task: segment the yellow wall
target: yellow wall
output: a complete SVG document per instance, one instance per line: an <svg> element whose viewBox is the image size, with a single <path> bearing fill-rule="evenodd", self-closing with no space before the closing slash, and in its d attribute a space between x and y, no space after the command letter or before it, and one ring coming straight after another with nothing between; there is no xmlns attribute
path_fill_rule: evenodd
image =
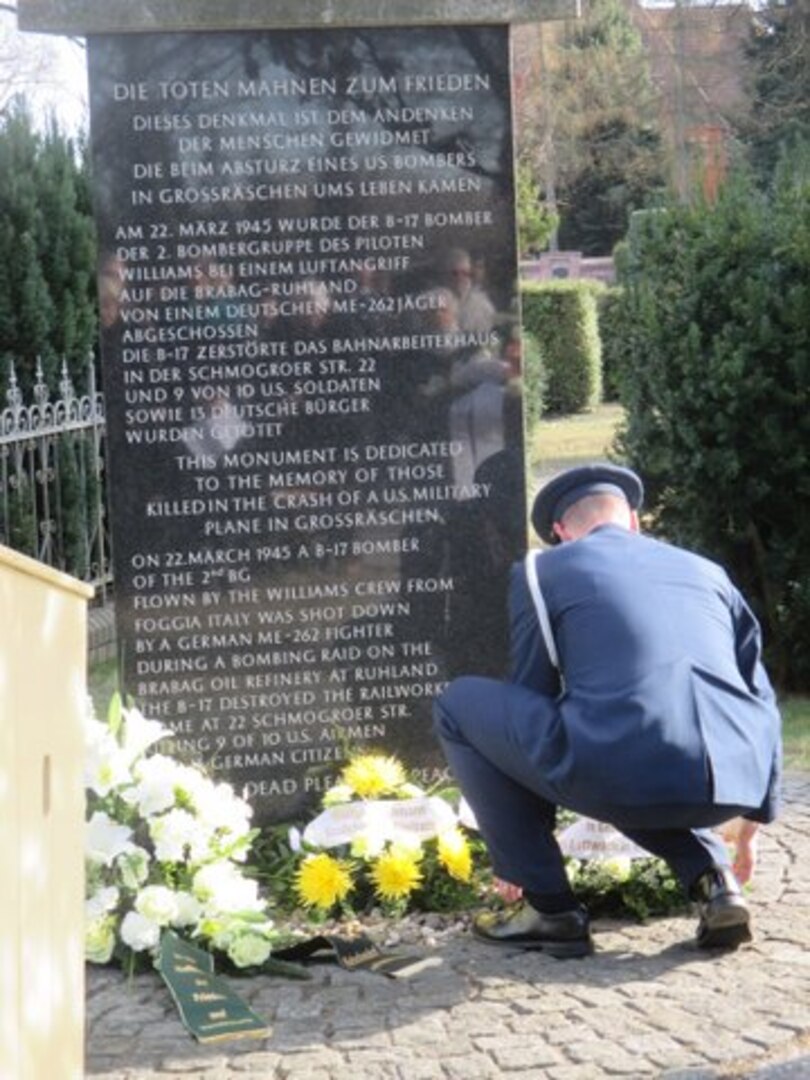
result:
<svg viewBox="0 0 810 1080"><path fill-rule="evenodd" d="M86 608L93 589L0 545L0 1080L79 1080L83 1075L84 974L83 941L84 862L83 857L84 805L82 721L86 694Z"/></svg>

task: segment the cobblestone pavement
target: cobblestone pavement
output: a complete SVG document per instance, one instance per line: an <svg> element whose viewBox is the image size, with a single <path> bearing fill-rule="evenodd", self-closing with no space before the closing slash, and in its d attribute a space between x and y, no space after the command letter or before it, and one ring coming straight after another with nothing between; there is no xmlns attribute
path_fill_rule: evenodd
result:
<svg viewBox="0 0 810 1080"><path fill-rule="evenodd" d="M466 1080L507 1077L517 1080L588 1080L605 1077L659 1077L668 1080L715 1080L740 1076L763 1080L798 1080L810 1077L810 775L793 776L786 783L787 806L779 822L762 831L760 861L751 897L756 940L735 953L709 956L693 947L694 917L657 919L646 925L600 921L595 924L596 955L584 960L556 961L545 956L486 947L457 930L439 934L431 951L443 962L405 982L324 965L312 968L312 979L302 982L267 977L235 980L233 986L269 1024L269 1037L201 1047L187 1034L159 977L150 973L130 980L103 968L88 971L88 1036L86 1076L101 1080L247 1080L251 1077L303 1080Z"/></svg>

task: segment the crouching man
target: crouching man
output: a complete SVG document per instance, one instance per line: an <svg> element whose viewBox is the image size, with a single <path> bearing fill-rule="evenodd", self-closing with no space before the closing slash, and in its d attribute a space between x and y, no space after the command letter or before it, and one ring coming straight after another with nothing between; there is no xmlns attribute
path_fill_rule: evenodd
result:
<svg viewBox="0 0 810 1080"><path fill-rule="evenodd" d="M552 547L513 567L510 590L511 682L467 676L453 680L434 703L435 728L450 766L477 819L504 897L522 902L505 912L479 915L473 932L487 942L543 950L558 958L584 956L592 950L588 916L571 891L554 833L558 805L613 825L640 846L667 862L699 909L697 944L704 948L734 948L751 938L750 915L724 844L712 829L737 816L745 819L738 835L737 866L742 880L752 872L755 830L776 816L781 759L781 721L762 661L759 628L751 611L722 568L701 556L639 534L638 513L644 495L641 480L632 470L598 462L561 473L540 490L531 513L534 529Z"/></svg>

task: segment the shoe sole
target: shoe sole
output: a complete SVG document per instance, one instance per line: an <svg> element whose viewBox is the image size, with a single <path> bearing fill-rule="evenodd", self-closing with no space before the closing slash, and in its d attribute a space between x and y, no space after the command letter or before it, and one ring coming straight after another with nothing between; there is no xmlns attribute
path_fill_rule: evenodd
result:
<svg viewBox="0 0 810 1080"><path fill-rule="evenodd" d="M504 939L499 939L482 935L473 930L473 935L476 940L485 944L503 948L507 947L518 950L544 952L557 959L581 958L593 954L594 948L592 941L588 940L570 941L547 941Z"/></svg>
<svg viewBox="0 0 810 1080"><path fill-rule="evenodd" d="M746 907L731 906L714 914L710 921L702 923L698 928L697 943L699 948L706 949L718 948L733 949L752 940L750 925L750 914Z"/></svg>

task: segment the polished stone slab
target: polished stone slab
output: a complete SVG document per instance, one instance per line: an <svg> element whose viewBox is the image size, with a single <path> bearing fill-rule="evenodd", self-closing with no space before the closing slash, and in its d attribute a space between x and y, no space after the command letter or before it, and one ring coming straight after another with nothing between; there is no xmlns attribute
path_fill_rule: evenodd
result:
<svg viewBox="0 0 810 1080"><path fill-rule="evenodd" d="M508 26L455 26L203 33L91 35L88 45L95 206L100 250L101 333L122 687L175 732L173 752L202 762L251 797L259 820L295 817L334 780L350 749L396 751L426 786L443 775L444 763L431 729L431 700L457 674L503 676L507 669L507 574L526 542Z"/></svg>
<svg viewBox="0 0 810 1080"><path fill-rule="evenodd" d="M19 29L74 34L194 30L309 28L324 27L486 24L541 21L576 17L580 11L580 0L402 0L251 0L142 0L138 4L128 0L18 0Z"/></svg>

